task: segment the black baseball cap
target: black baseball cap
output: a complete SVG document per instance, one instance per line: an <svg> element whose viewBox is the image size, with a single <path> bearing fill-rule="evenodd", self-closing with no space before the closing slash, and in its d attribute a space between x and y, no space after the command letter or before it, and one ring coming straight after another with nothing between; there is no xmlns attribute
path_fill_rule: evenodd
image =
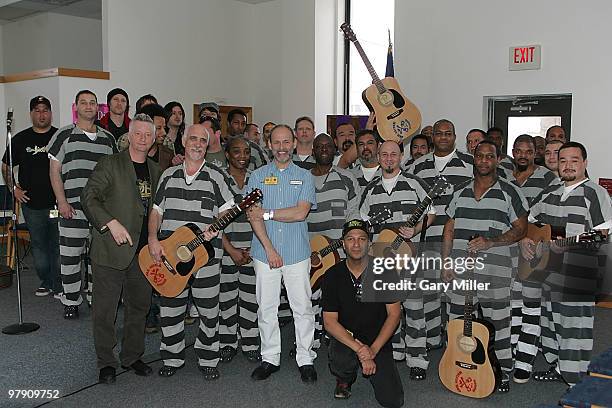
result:
<svg viewBox="0 0 612 408"><path fill-rule="evenodd" d="M368 236L369 237L370 235L367 224L365 221L358 219L354 219L344 224L342 234L343 239L349 231L357 229L364 231Z"/></svg>
<svg viewBox="0 0 612 408"><path fill-rule="evenodd" d="M46 105L49 110L51 110L51 105L50 100L43 96L36 96L30 100L30 111L34 110L35 109L37 105L42 104Z"/></svg>

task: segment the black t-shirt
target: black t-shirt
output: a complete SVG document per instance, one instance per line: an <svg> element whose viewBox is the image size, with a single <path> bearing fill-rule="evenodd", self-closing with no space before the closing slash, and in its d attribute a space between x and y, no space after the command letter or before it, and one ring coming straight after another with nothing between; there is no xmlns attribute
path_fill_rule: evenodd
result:
<svg viewBox="0 0 612 408"><path fill-rule="evenodd" d="M49 209L54 207L56 200L51 185L49 174L49 161L46 149L48 143L58 129L52 126L46 133L36 133L31 127L16 134L12 139L11 146L12 150L13 166L19 166L18 182L22 189L27 191L26 195L30 198L27 206L33 209ZM2 161L8 165L9 163L8 152L5 152Z"/></svg>
<svg viewBox="0 0 612 408"><path fill-rule="evenodd" d="M322 306L324 312L338 312L338 322L345 328L353 333L353 337L368 345L372 344L380 332L387 317L386 304L382 303L358 302L356 298L355 278L351 273L346 265L346 259L327 270L322 285ZM386 350L391 350L391 338L382 348ZM359 278L363 278L365 273L373 268L368 267Z"/></svg>
<svg viewBox="0 0 612 408"><path fill-rule="evenodd" d="M108 126L107 130L115 137L115 142L117 142L120 137L125 134L128 133L129 128L126 124L126 120L123 121L121 126L119 127L116 126L112 119L111 120L109 116L108 122Z"/></svg>
<svg viewBox="0 0 612 408"><path fill-rule="evenodd" d="M152 187L147 162L142 163L133 162L133 163L137 178L137 184L143 206L145 210L145 214L143 218L143 223L139 239L138 250L147 245L148 237L148 224L149 204L152 193Z"/></svg>

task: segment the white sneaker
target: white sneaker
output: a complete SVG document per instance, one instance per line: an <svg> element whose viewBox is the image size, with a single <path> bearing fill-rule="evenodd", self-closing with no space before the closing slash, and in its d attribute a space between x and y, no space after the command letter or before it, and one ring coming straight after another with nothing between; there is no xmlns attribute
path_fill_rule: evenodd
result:
<svg viewBox="0 0 612 408"><path fill-rule="evenodd" d="M64 294L62 293L64 292L56 292L58 293L54 293L53 296L56 299L61 300Z"/></svg>
<svg viewBox="0 0 612 408"><path fill-rule="evenodd" d="M35 296L42 297L47 296L52 293L52 290L47 288L41 287L39 287L35 292Z"/></svg>

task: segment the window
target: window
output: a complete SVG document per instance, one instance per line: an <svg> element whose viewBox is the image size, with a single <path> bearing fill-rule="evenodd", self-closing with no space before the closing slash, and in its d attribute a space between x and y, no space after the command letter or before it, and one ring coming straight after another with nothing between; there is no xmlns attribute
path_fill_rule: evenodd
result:
<svg viewBox="0 0 612 408"><path fill-rule="evenodd" d="M394 12L395 0L378 0L374 3L370 0L347 0L348 10L350 10L350 16L348 20L358 40L379 77L384 79L390 30L391 41L394 41ZM369 115L369 110L363 102L361 95L363 91L372 84L372 79L354 44L349 43L350 53L348 68L348 83L345 88L348 98L348 115Z"/></svg>

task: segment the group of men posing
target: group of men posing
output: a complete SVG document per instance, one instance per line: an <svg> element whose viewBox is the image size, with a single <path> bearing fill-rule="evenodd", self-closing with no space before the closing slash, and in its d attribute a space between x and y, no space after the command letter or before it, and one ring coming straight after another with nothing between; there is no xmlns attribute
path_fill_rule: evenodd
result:
<svg viewBox="0 0 612 408"><path fill-rule="evenodd" d="M97 123L97 98L90 90L76 94L77 123L56 130L51 127L51 105L45 97L35 97L30 104L33 127L13 138L13 165L39 160L38 167L20 166L19 182L13 186L31 232L36 270L41 277L41 293L62 292L65 319L77 318L81 297L81 259L89 240L94 337L101 382L113 383L118 362L113 350L116 343L114 324L120 299L125 307L120 364L140 375L149 375L153 370L143 362L145 321L151 305L151 288L138 267L137 254L147 243L151 256L159 262L166 252L159 242L188 221L197 225L215 248L215 257L195 274L183 292L174 298L160 297L162 376L173 376L185 363L185 319L190 298L199 323L194 349L205 380L219 378L218 362L231 362L240 347L247 360L260 363L250 377L261 381L280 369L281 342L278 316L283 282L295 325L296 360L303 382L316 382L315 351L327 331L330 370L337 378L335 398L348 398L359 367L370 380L380 405L393 407L403 405L403 388L394 360L407 360L412 381L426 379L429 350L443 346L443 321L463 315L463 296L458 293L414 293L402 302L380 303L361 302L362 275L371 270L370 246L382 228L396 228L401 238L437 244L442 257L467 252L489 254L487 267L475 278L494 282L488 290L478 292L479 312L495 326L495 350L504 375L497 391L508 392L511 370L516 383L529 381L539 342L551 369L533 374L534 380L576 383L587 367L591 355L594 300L566 302L553 297L546 283L522 282L515 276L518 247L526 258L533 256L533 242L525 237L528 220L565 228L569 236L595 229L606 235L612 226L612 210L607 192L586 177L587 152L580 143L566 142L562 127L549 128L543 158L531 135L517 137L512 150L514 160L502 154L502 136L475 129L467 133L467 154L457 149L454 124L442 119L411 140L404 155L396 142L379 143L375 130L356 131L351 124L339 124L333 136L315 133L313 120L303 116L293 126L268 124L264 129L265 147L244 136L246 117L241 111L228 116L230 136L221 136L218 107L213 104L202 106L198 124L185 127L183 107L175 101L164 108L141 97L133 119L127 118L127 94L119 88L108 93L110 113ZM310 282L311 251L309 241L314 234L343 240L343 260L328 271L319 290L312 292ZM264 193L261 204L251 208L219 235L205 229L256 187ZM432 202L423 219L411 227L405 225L441 174L451 185ZM56 267L49 237L59 230L62 287L52 273ZM364 221L386 208L392 215L383 225L369 225ZM40 168L44 168L44 153L48 154L49 187L41 186ZM445 281L462 278L447 268L436 277ZM570 274L577 272L569 251L562 266ZM56 202L60 214L58 230L48 212ZM34 233L37 224L50 225L45 233ZM46 202L39 198L44 187L49 194Z"/></svg>

